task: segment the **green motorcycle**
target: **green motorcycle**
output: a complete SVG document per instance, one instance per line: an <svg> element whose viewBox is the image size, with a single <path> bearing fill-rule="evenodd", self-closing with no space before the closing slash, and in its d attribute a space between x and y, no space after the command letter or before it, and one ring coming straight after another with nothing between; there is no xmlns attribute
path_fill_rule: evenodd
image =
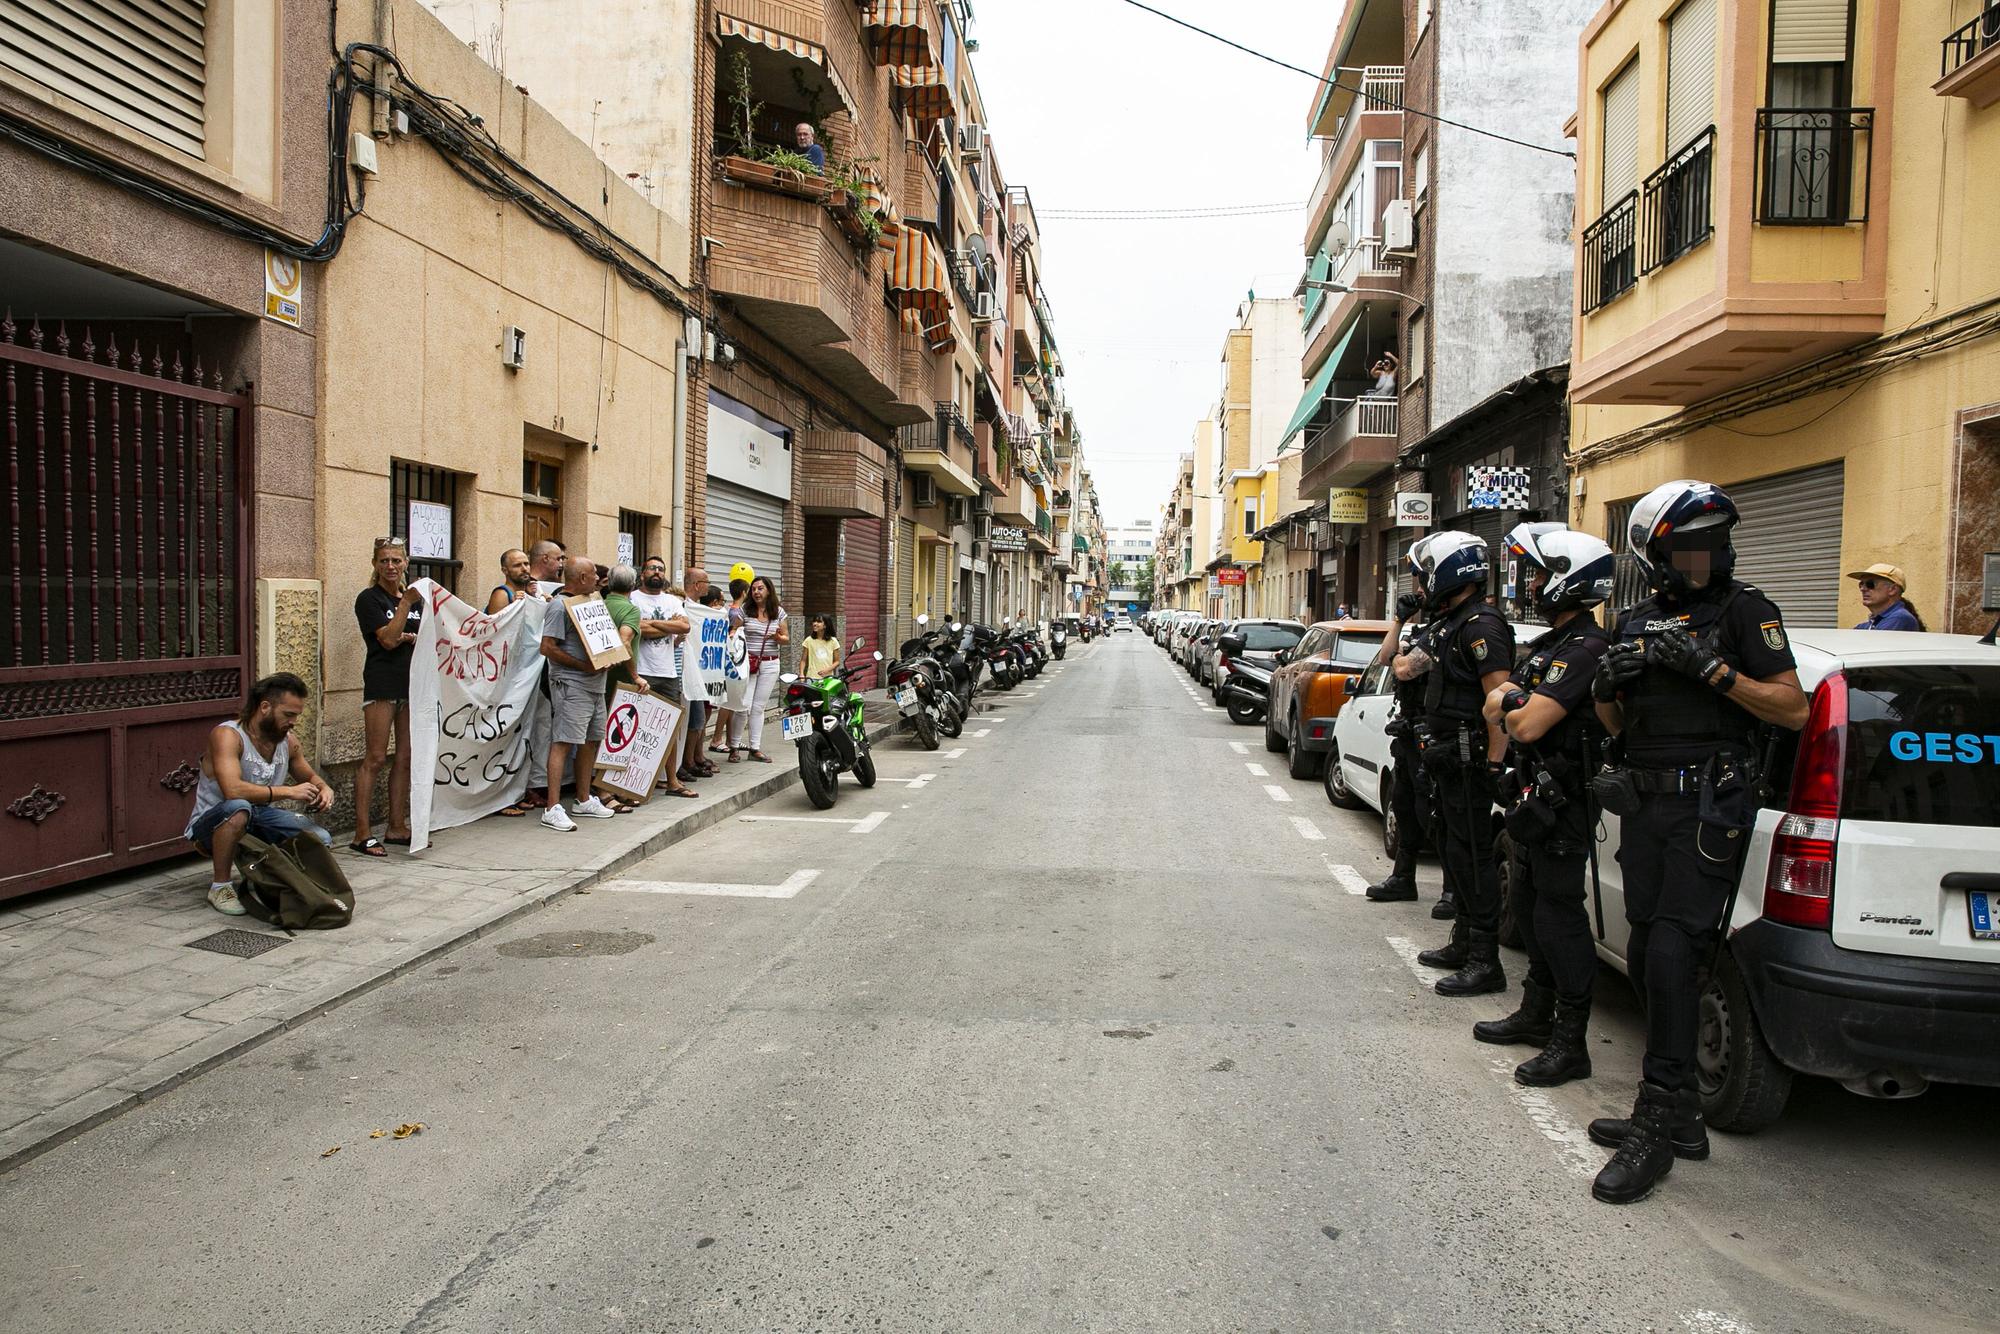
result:
<svg viewBox="0 0 2000 1334"><path fill-rule="evenodd" d="M814 679L787 672L778 679L785 688L782 737L797 744L799 769L808 798L816 809L830 809L838 799L837 778L841 772L852 771L863 788L873 788L877 778L865 729L862 698L849 689L849 676L860 669L859 663L839 667L830 676ZM857 636L851 649L858 653L864 641ZM871 655L876 663L883 661L879 650Z"/></svg>

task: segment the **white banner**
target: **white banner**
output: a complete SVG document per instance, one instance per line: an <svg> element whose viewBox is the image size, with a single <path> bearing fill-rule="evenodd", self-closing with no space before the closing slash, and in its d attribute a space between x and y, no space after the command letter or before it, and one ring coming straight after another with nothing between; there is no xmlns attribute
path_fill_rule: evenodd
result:
<svg viewBox="0 0 2000 1334"><path fill-rule="evenodd" d="M729 620L727 609L712 609L689 603L683 608L690 621L690 632L685 640L682 665L685 697L690 700L700 699L719 706L726 694L729 664L728 646Z"/></svg>
<svg viewBox="0 0 2000 1334"><path fill-rule="evenodd" d="M539 645L548 603L519 598L490 616L425 579L416 582L430 611L421 622L410 677L412 853L427 847L430 832L467 823L511 805L525 793L529 763L527 722L544 663Z"/></svg>

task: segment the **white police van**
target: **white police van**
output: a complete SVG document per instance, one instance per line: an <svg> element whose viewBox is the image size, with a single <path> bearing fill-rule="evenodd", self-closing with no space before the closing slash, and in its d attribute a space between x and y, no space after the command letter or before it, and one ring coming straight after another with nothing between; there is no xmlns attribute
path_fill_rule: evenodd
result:
<svg viewBox="0 0 2000 1334"><path fill-rule="evenodd" d="M1700 1006L1699 1078L1707 1119L1720 1129L1751 1132L1781 1115L1795 1072L1833 1078L1855 1092L1878 1097L1914 1097L1935 1081L2000 1086L2000 648L1952 635L1797 629L1790 636L1811 711L1805 729L1784 738L1772 778L1773 795L1755 823L1727 938ZM1605 814L1592 916L1600 957L1626 972L1629 935L1617 862L1618 819Z"/></svg>

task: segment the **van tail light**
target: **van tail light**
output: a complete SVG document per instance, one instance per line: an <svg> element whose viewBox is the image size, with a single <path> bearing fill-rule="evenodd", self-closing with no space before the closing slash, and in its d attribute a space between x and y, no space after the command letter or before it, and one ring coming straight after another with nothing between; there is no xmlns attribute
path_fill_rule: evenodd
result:
<svg viewBox="0 0 2000 1334"><path fill-rule="evenodd" d="M1843 674L1835 672L1820 683L1811 700L1808 720L1800 737L1789 802L1775 833L1765 887L1763 915L1779 923L1824 930L1830 928L1847 730L1847 687Z"/></svg>

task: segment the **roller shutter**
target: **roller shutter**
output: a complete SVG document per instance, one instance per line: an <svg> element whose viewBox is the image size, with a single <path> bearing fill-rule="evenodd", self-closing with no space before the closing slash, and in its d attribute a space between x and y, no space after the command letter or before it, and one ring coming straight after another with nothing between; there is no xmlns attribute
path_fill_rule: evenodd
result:
<svg viewBox="0 0 2000 1334"><path fill-rule="evenodd" d="M930 583L926 609L934 620L948 618L951 610L951 594L955 562L955 547L950 543L938 543L931 546Z"/></svg>
<svg viewBox="0 0 2000 1334"><path fill-rule="evenodd" d="M896 549L893 585L894 614L896 629L893 636L898 646L914 637L914 577L918 550L914 521L899 519L896 523Z"/></svg>
<svg viewBox="0 0 2000 1334"><path fill-rule="evenodd" d="M962 618L982 622L989 619L986 609L988 577L975 571L972 577L972 598L970 606L962 610Z"/></svg>
<svg viewBox="0 0 2000 1334"><path fill-rule="evenodd" d="M705 515L706 529L703 563L717 583L727 585L729 569L738 562L748 562L757 573L767 575L782 586L784 521L784 504L778 499L711 476L707 480Z"/></svg>
<svg viewBox="0 0 2000 1334"><path fill-rule="evenodd" d="M205 151L206 0L0 0L0 65L102 115L200 159Z"/></svg>
<svg viewBox="0 0 2000 1334"><path fill-rule="evenodd" d="M1772 0L1771 63L1839 64L1847 61L1849 0Z"/></svg>
<svg viewBox="0 0 2000 1334"><path fill-rule="evenodd" d="M1603 129L1600 211L1607 210L1636 188L1638 181L1638 155L1639 64L1635 59L1605 87L1602 95Z"/></svg>
<svg viewBox="0 0 2000 1334"><path fill-rule="evenodd" d="M855 679L860 689L873 688L876 672L869 654L879 647L889 659L900 641L883 644L883 520L871 518L854 518L841 521L841 553L843 562L841 582L841 639L848 645L858 635L866 641L860 659L869 664Z"/></svg>
<svg viewBox="0 0 2000 1334"><path fill-rule="evenodd" d="M1672 14L1668 26L1667 154L1671 156L1714 122L1716 27L1716 0L1687 0Z"/></svg>
<svg viewBox="0 0 2000 1334"><path fill-rule="evenodd" d="M1736 577L1757 587L1778 606L1788 625L1827 628L1840 624L1842 515L1844 496L1843 466L1834 464L1724 487L1742 516L1732 538L1737 554Z"/></svg>

